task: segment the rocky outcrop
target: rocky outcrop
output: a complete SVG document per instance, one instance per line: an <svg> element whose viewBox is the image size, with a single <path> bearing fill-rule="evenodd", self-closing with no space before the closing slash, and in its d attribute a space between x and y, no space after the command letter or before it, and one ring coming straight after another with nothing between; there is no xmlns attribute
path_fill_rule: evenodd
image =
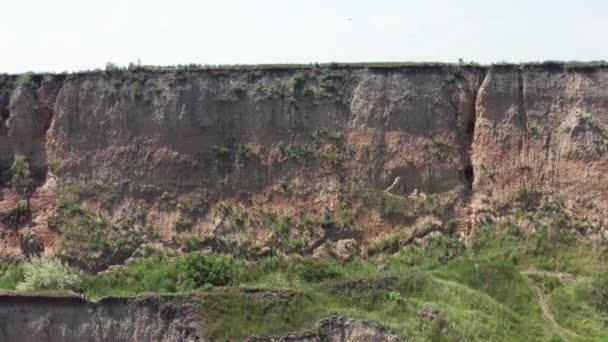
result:
<svg viewBox="0 0 608 342"><path fill-rule="evenodd" d="M12 293L1 293L0 298L0 341L42 342L93 341L97 342L110 341L203 341L199 336L199 322L194 310L194 302L172 297L146 296L131 299L123 298L106 298L97 303L89 302L77 296L53 296L19 295Z"/></svg>
<svg viewBox="0 0 608 342"><path fill-rule="evenodd" d="M12 292L0 292L0 340L5 341L36 342L56 342L83 341L102 342L106 341L119 342L141 342L148 341L183 342L206 341L205 330L201 325L202 320L200 308L201 304L194 295L189 297L147 295L131 298L122 298L108 297L96 302L90 302L76 295L28 294L20 294ZM359 319L332 316L318 321L314 332L303 334L293 334L283 337L252 337L248 341L333 341L337 342L380 341L399 341L403 340L379 324Z"/></svg>
<svg viewBox="0 0 608 342"><path fill-rule="evenodd" d="M392 342L401 341L402 339L390 332L379 324L358 319L339 317L331 317L321 320L319 323L319 327L320 335L324 336L327 340L335 342L344 342L349 341L353 342L376 341L388 341Z"/></svg>
<svg viewBox="0 0 608 342"><path fill-rule="evenodd" d="M292 334L282 337L251 338L248 342L320 342L324 341L339 342L356 342L379 341L395 342L404 340L392 333L385 328L378 324L360 319L332 316L319 321L317 325L317 332L304 334Z"/></svg>
<svg viewBox="0 0 608 342"><path fill-rule="evenodd" d="M568 68L562 65L495 67L489 70L480 88L476 106L477 110L474 141L472 147L472 158L475 181L473 186L475 197L474 208L482 206L483 201L508 201L515 190L522 187L549 192L560 198L581 216L590 219L604 227L608 208L606 178L608 167L606 155L608 148L608 115L605 109L608 105L608 68Z"/></svg>

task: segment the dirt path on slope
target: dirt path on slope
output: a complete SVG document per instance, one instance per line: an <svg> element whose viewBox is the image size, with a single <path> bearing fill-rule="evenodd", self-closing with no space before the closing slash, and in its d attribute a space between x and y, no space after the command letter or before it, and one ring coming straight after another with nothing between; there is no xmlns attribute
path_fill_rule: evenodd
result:
<svg viewBox="0 0 608 342"><path fill-rule="evenodd" d="M578 276L563 272L555 272L541 271L530 269L521 272L524 276L536 294L538 303L541 309L542 314L545 320L549 322L554 327L554 332L566 341L570 341L570 339L576 337L576 338L581 337L573 331L563 327L559 324L552 313L546 297L542 288L533 281L530 276L533 275L548 275L557 277L563 284L571 284L582 280L585 278Z"/></svg>

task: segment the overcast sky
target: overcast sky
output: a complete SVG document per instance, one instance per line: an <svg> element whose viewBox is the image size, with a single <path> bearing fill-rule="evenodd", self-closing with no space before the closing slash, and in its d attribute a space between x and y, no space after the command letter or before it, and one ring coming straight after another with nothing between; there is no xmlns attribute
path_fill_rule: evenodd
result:
<svg viewBox="0 0 608 342"><path fill-rule="evenodd" d="M0 9L0 72L49 71L67 71L101 68L109 61L122 65L141 60L142 64L168 65L193 63L206 64L236 64L385 61L436 61L457 62L459 58L480 63L555 60L593 60L608 59L608 1L512 0L495 1L483 0L367 0L205 0L149 0L145 1L123 0L86 1L82 0L3 0Z"/></svg>

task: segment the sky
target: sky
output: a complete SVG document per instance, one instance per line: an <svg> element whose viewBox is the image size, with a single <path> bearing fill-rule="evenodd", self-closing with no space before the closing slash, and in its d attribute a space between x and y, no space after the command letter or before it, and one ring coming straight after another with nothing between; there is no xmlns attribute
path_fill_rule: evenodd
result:
<svg viewBox="0 0 608 342"><path fill-rule="evenodd" d="M557 60L577 60L584 61L608 59L608 1L520 0L366 0L170 0L38 0L0 0L0 72L15 73L30 71L60 72L104 68L108 61L124 66L131 62L149 65L204 64L250 64L336 62L418 61L456 62L460 59L482 63Z"/></svg>

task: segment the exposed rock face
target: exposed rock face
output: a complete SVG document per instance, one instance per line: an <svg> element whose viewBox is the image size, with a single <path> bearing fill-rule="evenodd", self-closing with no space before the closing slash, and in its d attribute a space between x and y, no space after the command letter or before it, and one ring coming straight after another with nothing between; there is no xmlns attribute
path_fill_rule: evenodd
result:
<svg viewBox="0 0 608 342"><path fill-rule="evenodd" d="M608 70L595 68L576 70L568 70L558 66L549 67L531 66L494 68L489 71L479 91L475 135L472 150L475 179L474 190L477 206L485 197L506 199L513 191L522 186L556 193L574 210L604 226L608 205L607 177L608 161L606 157L608 130Z"/></svg>
<svg viewBox="0 0 608 342"><path fill-rule="evenodd" d="M387 329L375 323L359 319L332 316L318 321L317 333L310 333L301 335L293 334L281 337L254 338L248 341L253 342L314 342L329 341L334 342L357 342L380 341L395 342L403 340L387 330Z"/></svg>
<svg viewBox="0 0 608 342"><path fill-rule="evenodd" d="M268 215L290 217L293 224L312 217L319 221L339 220L340 209L362 209L339 231L331 224L311 226L306 236L288 229L287 235L291 241L310 241L309 245L293 246L293 250L310 251L350 238L362 243L398 226L414 222L417 214L399 215L374 209L373 203L384 203L382 198L361 203L362 193L394 193L394 198L434 198L442 209L420 214L456 217L461 231L467 231L477 212L491 201L506 201L515 189L523 186L556 193L573 209L602 224L608 207L606 191L608 136L608 88L606 68L570 69L560 65L544 66L514 66L481 67L433 66L390 68L345 67L300 69L97 72L68 75L33 76L29 83L18 82L15 76L0 76L0 173L7 172L15 152L24 153L32 164L39 186L32 200L34 211L30 226L43 237L47 253L52 250L58 233L47 229L56 196L68 185L80 182L102 184L118 195L111 201L90 201L89 209L116 221L138 208L144 209L146 224L158 228L163 241L172 241L185 232L205 238L246 239L265 242L279 240L278 229L269 229ZM17 234L0 225L1 254L20 254ZM0 209L11 208L17 201L16 196L0 183Z"/></svg>
<svg viewBox="0 0 608 342"><path fill-rule="evenodd" d="M198 186L226 194L262 191L282 178L295 176L298 172L289 167L283 167L267 153L250 163L236 163L231 154L219 161L213 147L249 144L263 152L274 150L279 143L306 139L307 135L320 128L337 128L346 132L345 143L355 155L346 171L372 184L387 185L397 176L407 179L407 183L427 191L444 191L460 184L457 109L473 105L471 91L446 82L447 72L443 70L424 70L402 71L336 70L334 76L340 78L340 94L330 97L290 96L289 92L273 94L273 86L290 84L291 71L270 71L262 73L235 71L226 72L104 75L87 75L70 77L64 82L55 103L55 114L47 136L47 147L50 157L57 162L57 176L64 180L95 180L116 184L127 182L135 190L149 185L161 191L174 190L190 191ZM439 143L453 146L457 149L439 157L433 155L431 145ZM233 93L232 86L237 81L246 85L246 93ZM328 177L322 169L312 174L305 173L308 180L315 176ZM10 103L17 103L23 96L16 93ZM314 80L314 71L309 77Z"/></svg>
<svg viewBox="0 0 608 342"><path fill-rule="evenodd" d="M448 210L464 200L463 190L468 187L463 172L468 145L464 128L472 118L476 89L483 76L482 69L461 70L454 78L454 70L442 66L398 69L343 68L327 69L214 70L183 72L145 72L87 73L56 77L38 77L28 84L5 78L0 103L8 103L7 119L2 121L0 139L5 142L0 155L0 171L9 168L13 153L20 152L27 156L41 181L53 180L49 196L58 195L65 186L79 182L102 184L121 196L116 202L93 205L90 209L116 220L137 208L145 208L147 224L158 228L165 242L173 239L176 234L186 232L204 237L247 238L264 241L272 238L272 232L249 212L247 222L235 220L230 210L213 210L220 201L244 209L262 206L278 214L300 219L310 215L321 220L328 215L336 219L340 209L349 209L355 191L384 190L396 179L401 179L400 194L416 190L436 194L451 194ZM368 230L370 238L403 222L393 222L365 213L353 219L377 228ZM317 229L311 236L290 238L312 241L357 238L356 232L325 233ZM33 224L38 231L47 235L47 251L52 250L53 244L44 220L33 219ZM191 215L194 210L183 204L195 197L207 208ZM9 231L3 244L8 253L16 253L13 235ZM5 188L4 207L10 207L12 197ZM303 79L299 87L293 84L296 77Z"/></svg>
<svg viewBox="0 0 608 342"><path fill-rule="evenodd" d="M64 297L32 296L3 293L0 296L0 340L5 341L39 342L96 341L203 341L198 335L199 331L198 320L191 307L173 298L166 298L155 296L140 297L132 299L120 298L106 298L97 303L88 302L78 297Z"/></svg>
<svg viewBox="0 0 608 342"><path fill-rule="evenodd" d="M320 334L332 341L337 342L344 342L349 341L353 342L376 341L389 341L394 342L402 340L387 330L383 327L375 323L358 319L339 317L331 317L321 320L319 323Z"/></svg>
<svg viewBox="0 0 608 342"><path fill-rule="evenodd" d="M0 296L0 340L5 341L36 342L67 342L71 341L114 342L143 342L147 341L184 342L206 341L204 328L200 326L201 318L197 308L198 303L194 297L166 297L149 295L132 298L105 298L96 303L89 302L79 297L61 295L55 296L21 295L4 291ZM251 338L250 341L324 341L347 342L382 341L401 341L399 337L378 324L358 319L332 316L319 321L314 333L289 335L284 337L275 337Z"/></svg>

